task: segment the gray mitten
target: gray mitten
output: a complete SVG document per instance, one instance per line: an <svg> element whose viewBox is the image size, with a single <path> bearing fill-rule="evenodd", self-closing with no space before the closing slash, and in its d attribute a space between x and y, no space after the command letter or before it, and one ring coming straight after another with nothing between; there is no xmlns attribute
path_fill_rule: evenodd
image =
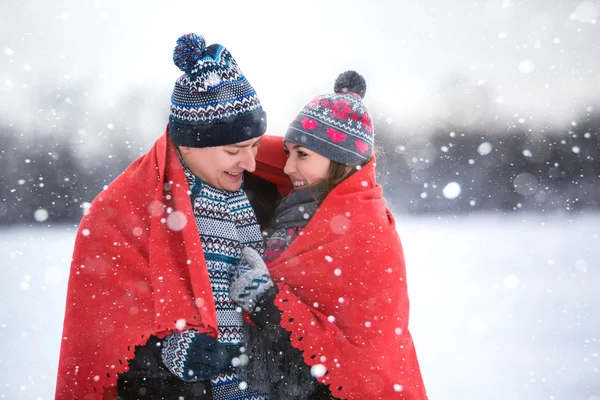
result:
<svg viewBox="0 0 600 400"><path fill-rule="evenodd" d="M234 274L230 286L230 295L233 301L247 311L252 312L257 302L260 298L269 288L273 286L273 282L270 276L267 268L260 254L255 250L246 246L243 250L244 257L238 267L238 274Z"/></svg>

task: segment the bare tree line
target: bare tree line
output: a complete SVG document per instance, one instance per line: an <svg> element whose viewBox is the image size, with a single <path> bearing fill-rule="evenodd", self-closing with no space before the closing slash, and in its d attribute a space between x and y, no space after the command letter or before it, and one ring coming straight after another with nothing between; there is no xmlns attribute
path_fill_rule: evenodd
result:
<svg viewBox="0 0 600 400"><path fill-rule="evenodd" d="M571 128L529 132L526 128L512 129L470 122L454 126L441 121L431 134L418 136L406 134L382 117L375 121L378 147L378 178L391 205L396 212L421 213L459 213L481 211L513 213L529 211L542 212L566 211L574 213L586 209L597 209L600 204L600 164L598 160L600 149L600 113L593 111L580 116ZM51 222L77 223L82 215L82 205L90 201L152 143L143 137L150 129L152 117L159 108L153 101L157 97L141 89L130 91L110 112L111 119L105 122L106 115L85 111L92 109L86 100L84 83L78 82L67 88L50 88L40 91L38 103L53 105L41 107L25 130L17 125L0 122L0 224ZM372 115L380 115L379 110L373 109Z"/></svg>

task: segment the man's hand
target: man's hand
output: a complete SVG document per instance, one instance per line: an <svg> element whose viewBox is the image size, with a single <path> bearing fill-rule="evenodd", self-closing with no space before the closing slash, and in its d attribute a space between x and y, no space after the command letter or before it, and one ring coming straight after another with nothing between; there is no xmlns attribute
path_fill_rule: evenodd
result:
<svg viewBox="0 0 600 400"><path fill-rule="evenodd" d="M231 360L239 355L239 346L222 343L208 335L199 333L193 330L183 332L171 334L163 343L162 356L164 364L173 373L178 376L183 380L189 382L195 382L209 379L229 370L231 367Z"/></svg>

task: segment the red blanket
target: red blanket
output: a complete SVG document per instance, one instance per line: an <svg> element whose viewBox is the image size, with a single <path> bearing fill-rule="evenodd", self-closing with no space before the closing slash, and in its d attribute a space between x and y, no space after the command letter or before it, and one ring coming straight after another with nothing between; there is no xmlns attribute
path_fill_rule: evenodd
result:
<svg viewBox="0 0 600 400"><path fill-rule="evenodd" d="M128 369L128 360L133 359L135 346L144 345L150 335L165 336L172 330L193 328L214 337L218 334L214 301L200 241L192 211L187 182L175 149L165 133L148 153L137 160L92 202L90 212L82 219L77 236L71 267L56 390L56 399L100 399L105 391L109 399L114 391L117 375ZM263 138L265 148L257 161L257 175L273 181L279 185L282 194L290 184L276 166L282 164L281 138Z"/></svg>
<svg viewBox="0 0 600 400"><path fill-rule="evenodd" d="M412 339L408 329L409 305L403 251L392 214L386 207L381 188L375 181L374 159L333 190L326 198L300 236L295 239L282 255L268 266L274 281L279 281L280 292L276 299L276 305L283 313L281 325L291 333L292 345L302 351L305 361L317 375L327 374L319 378L320 382L327 384L335 397L343 399L427 399Z"/></svg>

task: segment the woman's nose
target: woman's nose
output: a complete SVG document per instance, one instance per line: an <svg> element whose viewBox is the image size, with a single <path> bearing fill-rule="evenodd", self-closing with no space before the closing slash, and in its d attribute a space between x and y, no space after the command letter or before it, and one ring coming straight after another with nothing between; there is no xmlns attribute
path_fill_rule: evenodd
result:
<svg viewBox="0 0 600 400"><path fill-rule="evenodd" d="M284 173L288 175L291 175L294 171L295 173L295 164L291 157L289 157L286 162L284 169Z"/></svg>

